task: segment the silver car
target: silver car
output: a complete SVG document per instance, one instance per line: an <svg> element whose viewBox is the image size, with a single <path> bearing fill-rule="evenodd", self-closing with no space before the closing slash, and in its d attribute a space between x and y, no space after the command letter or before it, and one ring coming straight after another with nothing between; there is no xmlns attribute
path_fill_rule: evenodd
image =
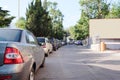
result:
<svg viewBox="0 0 120 80"><path fill-rule="evenodd" d="M40 67L44 67L45 57L43 49L39 46L37 41L36 38L32 33L26 30L16 29L2 29L1 27L0 32L0 80L34 80L35 73Z"/></svg>

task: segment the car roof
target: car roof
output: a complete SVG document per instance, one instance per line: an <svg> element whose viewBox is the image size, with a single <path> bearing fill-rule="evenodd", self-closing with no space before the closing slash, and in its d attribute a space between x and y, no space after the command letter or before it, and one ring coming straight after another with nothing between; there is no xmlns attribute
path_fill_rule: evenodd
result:
<svg viewBox="0 0 120 80"><path fill-rule="evenodd" d="M36 37L39 38L46 38L44 37Z"/></svg>
<svg viewBox="0 0 120 80"><path fill-rule="evenodd" d="M5 29L16 30L25 30L20 28L14 28L6 27L4 28L0 28L1 29Z"/></svg>
<svg viewBox="0 0 120 80"><path fill-rule="evenodd" d="M36 37L38 38L45 39L49 39L46 37Z"/></svg>
<svg viewBox="0 0 120 80"><path fill-rule="evenodd" d="M0 28L1 31L1 29L4 30L2 29L7 30L16 30L25 31L29 31L29 30L18 28Z"/></svg>

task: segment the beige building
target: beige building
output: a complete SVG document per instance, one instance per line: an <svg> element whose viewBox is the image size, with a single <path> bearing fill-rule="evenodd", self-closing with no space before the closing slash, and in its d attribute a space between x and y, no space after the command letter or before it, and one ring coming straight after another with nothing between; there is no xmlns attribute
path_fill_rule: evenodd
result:
<svg viewBox="0 0 120 80"><path fill-rule="evenodd" d="M91 39L90 42L92 48L95 48L99 50L100 42L104 42L106 44L106 48L109 49L120 49L120 19L92 19L89 21L89 25L90 39Z"/></svg>

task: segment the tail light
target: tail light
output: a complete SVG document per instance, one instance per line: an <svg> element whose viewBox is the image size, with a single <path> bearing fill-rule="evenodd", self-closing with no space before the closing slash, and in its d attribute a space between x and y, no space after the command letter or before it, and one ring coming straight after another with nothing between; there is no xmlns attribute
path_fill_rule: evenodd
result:
<svg viewBox="0 0 120 80"><path fill-rule="evenodd" d="M4 58L4 64L16 64L23 63L23 59L21 55L21 54L18 49L10 47L7 47L5 51Z"/></svg>
<svg viewBox="0 0 120 80"><path fill-rule="evenodd" d="M42 47L45 48L46 48L46 44L44 43Z"/></svg>

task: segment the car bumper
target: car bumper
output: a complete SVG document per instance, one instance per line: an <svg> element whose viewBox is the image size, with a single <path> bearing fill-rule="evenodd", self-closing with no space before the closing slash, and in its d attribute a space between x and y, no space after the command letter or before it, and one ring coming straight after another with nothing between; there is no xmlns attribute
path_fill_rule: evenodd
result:
<svg viewBox="0 0 120 80"><path fill-rule="evenodd" d="M21 64L16 64L12 65L14 64L10 65L11 64L0 66L0 79L5 77L9 77L10 78L5 80L27 80L28 76L29 76L30 68L29 67L25 67L25 64L23 63ZM3 80L4 80L4 79L3 78Z"/></svg>
<svg viewBox="0 0 120 80"><path fill-rule="evenodd" d="M43 48L43 49L46 55L47 53L48 55L48 49L47 48Z"/></svg>

